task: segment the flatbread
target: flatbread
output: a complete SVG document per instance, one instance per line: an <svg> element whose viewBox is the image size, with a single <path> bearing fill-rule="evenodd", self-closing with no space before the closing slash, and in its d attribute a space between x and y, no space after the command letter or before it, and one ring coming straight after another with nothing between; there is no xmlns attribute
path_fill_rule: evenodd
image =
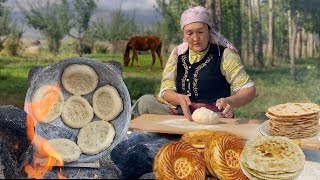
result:
<svg viewBox="0 0 320 180"><path fill-rule="evenodd" d="M48 140L48 142L50 146L43 146L44 150L48 153L53 152L52 149L52 148L57 152L64 162L73 162L79 160L81 152L80 148L76 145L76 143L68 139L58 138L59 139L54 139Z"/></svg>
<svg viewBox="0 0 320 180"><path fill-rule="evenodd" d="M37 121L41 123L50 123L61 115L63 108L64 102L64 98L59 86L57 85L44 85L37 89L33 95L32 100L31 109L32 107L32 113Z"/></svg>
<svg viewBox="0 0 320 180"><path fill-rule="evenodd" d="M266 112L266 116L271 119L274 119L280 121L295 121L304 120L313 119L317 117L318 115L318 113L311 114L299 116L278 116L269 112Z"/></svg>
<svg viewBox="0 0 320 180"><path fill-rule="evenodd" d="M154 159L153 172L155 176L155 179L163 180L170 179L192 179L196 180L205 179L206 175L206 169L204 161L199 152L190 144L186 142L182 141L172 142L165 145L160 149Z"/></svg>
<svg viewBox="0 0 320 180"><path fill-rule="evenodd" d="M276 180L292 180L296 178L302 171L302 170L294 172L271 172L265 173L256 171L249 168L245 166L242 166L249 175L250 177L250 179L265 180L271 180L269 179Z"/></svg>
<svg viewBox="0 0 320 180"><path fill-rule="evenodd" d="M213 139L215 139L225 136L231 135L235 136L237 136L233 134L225 131L217 131L201 130L197 130L195 131L191 131L183 134L180 140L190 143L192 145L196 148L205 148L205 146L213 135Z"/></svg>
<svg viewBox="0 0 320 180"><path fill-rule="evenodd" d="M84 98L80 96L71 96L66 100L65 105L61 116L64 123L68 126L72 128L81 128L88 124L90 122L91 122L94 116L93 110L91 106L88 101Z"/></svg>
<svg viewBox="0 0 320 180"><path fill-rule="evenodd" d="M113 86L109 85L104 85L106 86L101 87L97 90L95 92L93 96L93 110L96 115L97 116L103 120L108 121L115 119L120 113L123 109L123 102L118 92Z"/></svg>
<svg viewBox="0 0 320 180"><path fill-rule="evenodd" d="M72 94L77 95L85 95L90 93L97 87L98 81L98 76L94 69L91 67L87 65L74 64L65 68L62 75L61 79L63 86L66 90Z"/></svg>
<svg viewBox="0 0 320 180"><path fill-rule="evenodd" d="M93 121L85 126L80 130L78 135L77 138L77 143L80 148L82 152L88 155L92 155L97 154L106 149L111 145L115 136L115 130L113 126L113 125L108 122L104 121Z"/></svg>
<svg viewBox="0 0 320 180"><path fill-rule="evenodd" d="M244 142L239 137L231 135L225 135L227 136L216 137L212 136L209 140L206 146L204 154L206 166L211 175L215 176L220 179L230 180L233 179L237 179L241 180L244 179L248 179L244 174L241 169L240 164L240 155L242 152L244 146Z"/></svg>
<svg viewBox="0 0 320 180"><path fill-rule="evenodd" d="M194 146L196 148L200 148L204 149L205 147L205 145L210 137L213 135L213 131L205 130L196 130L198 131L194 131L188 132L183 134L180 140L187 142Z"/></svg>
<svg viewBox="0 0 320 180"><path fill-rule="evenodd" d="M300 147L289 139L285 137L280 137L274 136L272 137L261 137L251 140L247 142L243 151L240 158L242 164L250 169L261 172L279 172L277 173L284 172L295 172L300 170L304 167L305 157Z"/></svg>
<svg viewBox="0 0 320 180"><path fill-rule="evenodd" d="M312 103L288 103L284 104L280 104L269 108L265 115L270 118L269 123L270 130L270 134L274 136L284 136L293 139L298 139L312 137L318 134L320 128L319 123L319 118L320 106L316 104Z"/></svg>
<svg viewBox="0 0 320 180"><path fill-rule="evenodd" d="M314 103L288 103L284 104L281 104L268 108L268 112L269 112L277 116L290 116L288 117L295 116L303 116L315 114L320 112L320 106Z"/></svg>

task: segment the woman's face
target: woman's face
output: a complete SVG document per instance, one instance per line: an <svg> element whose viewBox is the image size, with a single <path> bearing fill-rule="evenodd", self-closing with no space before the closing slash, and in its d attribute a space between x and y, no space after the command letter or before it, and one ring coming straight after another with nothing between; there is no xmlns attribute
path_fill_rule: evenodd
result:
<svg viewBox="0 0 320 180"><path fill-rule="evenodd" d="M202 22L194 22L184 26L183 30L183 34L184 38L188 44L190 49L191 49L194 51L199 52L203 51L208 47L209 41L209 29L207 24Z"/></svg>

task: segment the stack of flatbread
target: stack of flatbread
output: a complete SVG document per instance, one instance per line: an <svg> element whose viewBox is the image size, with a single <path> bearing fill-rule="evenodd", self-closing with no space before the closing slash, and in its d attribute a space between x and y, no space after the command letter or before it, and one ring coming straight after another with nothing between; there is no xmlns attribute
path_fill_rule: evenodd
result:
<svg viewBox="0 0 320 180"><path fill-rule="evenodd" d="M280 179L278 180L287 179L295 179L302 173L304 166L305 161L305 157L302 151L299 146L294 143L286 137L274 136L268 137L261 137L251 140L247 142L240 157L242 169L247 172L250 179Z"/></svg>
<svg viewBox="0 0 320 180"><path fill-rule="evenodd" d="M316 104L312 103L288 103L284 104L281 104L268 108L266 115L269 119L270 134L276 136L285 136L292 139L296 139L313 137L317 135L320 129L319 122L319 118L320 106Z"/></svg>
<svg viewBox="0 0 320 180"><path fill-rule="evenodd" d="M197 149L197 151L201 153L202 157L205 161L207 173L207 178L224 179L224 180L233 179L248 179L243 173L240 167L240 155L244 146L243 140L237 136L231 133L223 131L215 131L199 130L185 133L182 137L181 140L189 143Z"/></svg>

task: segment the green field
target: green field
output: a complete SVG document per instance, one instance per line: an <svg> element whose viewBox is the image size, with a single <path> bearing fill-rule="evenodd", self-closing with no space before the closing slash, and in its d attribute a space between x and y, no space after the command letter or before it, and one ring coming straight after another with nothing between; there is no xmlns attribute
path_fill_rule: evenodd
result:
<svg viewBox="0 0 320 180"><path fill-rule="evenodd" d="M239 118L266 119L265 112L269 106L289 102L312 102L320 104L320 79L318 71L316 67L316 59L299 60L296 64L296 69L297 81L290 80L290 76L289 64L281 64L271 68L262 69L247 69L247 71L255 82L257 89L257 97L249 104L236 110L236 117ZM28 87L28 71L34 66L45 66L68 57L76 57L76 55L60 55L56 57L48 56L30 56L7 57L5 56L0 56L0 105L12 105L23 109L24 100ZM161 78L161 73L159 60L156 61L156 69L149 73L148 68L151 63L151 55L145 54L139 56L140 63L142 67L139 70L134 67L124 67L123 79L128 89L133 102L141 96L145 94L156 94L159 90ZM85 55L85 57L95 59L104 62L111 60L116 60L122 63L123 55L115 55L96 54L92 55Z"/></svg>

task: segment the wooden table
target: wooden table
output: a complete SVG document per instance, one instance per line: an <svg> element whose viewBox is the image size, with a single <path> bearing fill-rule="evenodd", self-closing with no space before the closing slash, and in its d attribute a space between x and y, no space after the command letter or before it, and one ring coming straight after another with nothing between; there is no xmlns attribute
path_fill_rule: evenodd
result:
<svg viewBox="0 0 320 180"><path fill-rule="evenodd" d="M145 114L131 121L129 127L130 131L139 131L159 133L176 134L183 134L186 132L197 130L209 130L226 131L231 132L239 136L244 139L251 139L262 135L260 132L260 126L265 121L253 119L233 119L221 118L220 123L216 125L204 125L193 122L188 121L184 116L166 115ZM297 140L301 148L313 150L320 150L320 141L316 138L309 138L305 139Z"/></svg>

